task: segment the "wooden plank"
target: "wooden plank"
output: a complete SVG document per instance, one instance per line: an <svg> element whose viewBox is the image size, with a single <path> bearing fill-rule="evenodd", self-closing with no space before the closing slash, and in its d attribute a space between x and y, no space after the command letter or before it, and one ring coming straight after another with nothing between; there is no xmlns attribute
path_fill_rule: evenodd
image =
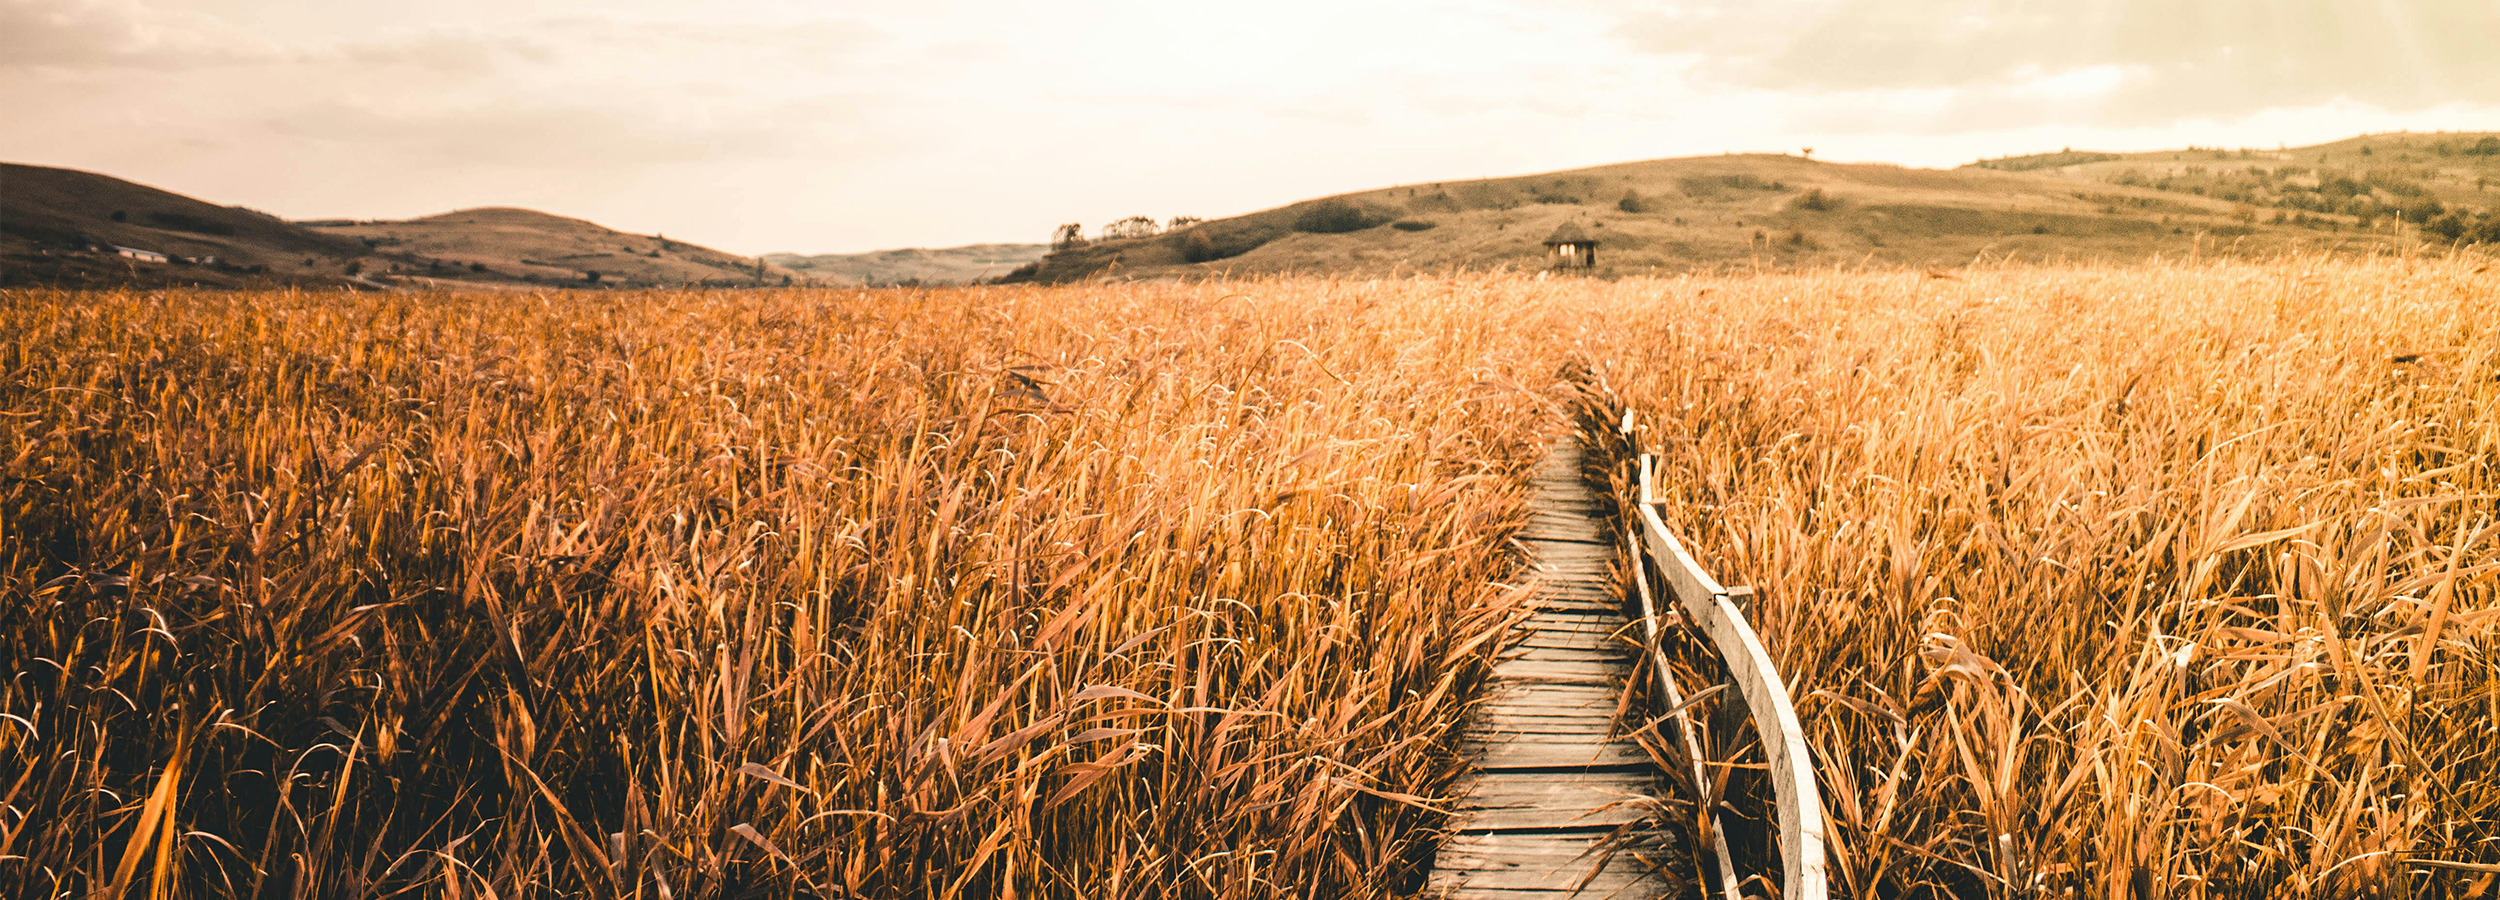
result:
<svg viewBox="0 0 2500 900"><path fill-rule="evenodd" d="M1519 684L1489 687L1484 697L1485 706L1513 706L1614 708L1620 690L1612 686L1598 687L1566 685L1531 685Z"/></svg>
<svg viewBox="0 0 2500 900"><path fill-rule="evenodd" d="M1629 666L1629 656L1620 647L1601 645L1591 646L1556 647L1524 645L1506 649L1497 655L1497 661L1514 659L1565 662L1591 662L1602 663L1617 669Z"/></svg>
<svg viewBox="0 0 2500 900"><path fill-rule="evenodd" d="M1551 770L1571 769L1630 768L1640 771L1653 764L1651 759L1635 745L1619 741L1593 744L1583 740L1557 741L1540 741L1527 734L1490 743L1462 742L1462 748L1474 757L1479 770L1496 772L1524 769Z"/></svg>
<svg viewBox="0 0 2500 900"><path fill-rule="evenodd" d="M1596 530L1587 528L1568 528L1561 526L1539 524L1523 528L1519 535L1538 540L1572 542L1596 545L1605 545L1611 543L1601 536Z"/></svg>
<svg viewBox="0 0 2500 900"><path fill-rule="evenodd" d="M1578 649L1604 649L1619 652L1629 652L1631 644L1605 632L1593 631L1551 631L1537 630L1523 633L1509 646L1527 648Z"/></svg>
<svg viewBox="0 0 2500 900"><path fill-rule="evenodd" d="M1448 827L1454 831L1507 831L1612 828L1644 821L1653 807L1637 798L1608 796L1605 803L1581 807L1579 799L1599 799L1593 795L1586 798L1557 798L1552 809L1535 807L1518 798L1506 798L1499 806L1468 810L1455 810ZM1503 772L1499 774L1548 775L1544 772Z"/></svg>
<svg viewBox="0 0 2500 900"><path fill-rule="evenodd" d="M1508 659L1496 661L1492 670L1495 679L1538 680L1556 678L1578 679L1583 678L1599 679L1599 683L1619 683L1628 666L1616 662L1539 660L1533 659Z"/></svg>
<svg viewBox="0 0 2500 900"><path fill-rule="evenodd" d="M1465 738L1480 742L1489 742L1535 738L1543 742L1574 741L1589 747L1601 745L1611 740L1617 729L1611 720L1564 719L1531 719L1482 724L1470 727L1463 732Z"/></svg>
<svg viewBox="0 0 2500 900"><path fill-rule="evenodd" d="M1602 729L1611 725L1616 718L1611 710L1602 710L1591 708L1518 708L1504 707L1480 711L1478 720L1486 730L1498 730L1515 727L1557 726L1579 723L1591 723Z"/></svg>
<svg viewBox="0 0 2500 900"><path fill-rule="evenodd" d="M1586 630L1604 633L1632 633L1630 627L1620 617L1596 618L1560 613L1540 612L1531 615L1523 626L1546 630Z"/></svg>
<svg viewBox="0 0 2500 900"><path fill-rule="evenodd" d="M1542 835L1501 835L1510 842L1461 851L1453 856L1466 862L1467 869L1435 873L1426 895L1452 900L1599 900L1623 900L1679 893L1680 883L1671 873L1654 871L1633 853L1619 852L1606 859L1600 854L1578 852L1594 845L1591 840L1553 842L1562 849L1551 851L1519 840Z"/></svg>
<svg viewBox="0 0 2500 900"><path fill-rule="evenodd" d="M1614 550L1611 545L1600 548L1592 548L1580 543L1542 541L1531 539L1520 539L1523 548L1531 557L1561 559L1595 556L1613 559Z"/></svg>

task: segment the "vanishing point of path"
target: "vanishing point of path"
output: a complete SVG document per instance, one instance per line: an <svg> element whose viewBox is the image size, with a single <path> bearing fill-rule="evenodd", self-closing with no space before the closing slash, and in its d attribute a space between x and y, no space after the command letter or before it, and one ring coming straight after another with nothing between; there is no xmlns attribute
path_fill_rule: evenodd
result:
<svg viewBox="0 0 2500 900"><path fill-rule="evenodd" d="M1637 845L1619 848L1609 860L1604 842L1622 826L1639 820L1654 808L1657 773L1640 746L1615 734L1617 703L1632 673L1634 647L1619 636L1627 627L1612 570L1615 553L1612 505L1588 487L1581 438L1568 433L1555 439L1534 478L1529 523L1519 535L1532 576L1532 615L1507 637L1464 743L1474 769L1459 786L1447 839L1438 854L1427 895L1457 900L1500 898L1651 898L1676 891L1672 880L1651 874Z"/></svg>

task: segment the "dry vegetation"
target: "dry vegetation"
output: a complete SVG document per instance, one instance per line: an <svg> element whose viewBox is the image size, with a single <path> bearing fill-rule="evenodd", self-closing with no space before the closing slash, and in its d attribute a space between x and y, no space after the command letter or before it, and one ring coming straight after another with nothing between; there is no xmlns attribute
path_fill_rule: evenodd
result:
<svg viewBox="0 0 2500 900"><path fill-rule="evenodd" d="M1384 287L1308 282L1200 290L1137 288L889 293L466 295L0 293L0 660L0 884L18 896L383 896L1308 896L1380 896L1414 881L1421 808L1454 769L1443 742L1507 596L1499 537L1519 515L1521 470L1557 410L1523 383L1553 378L1528 302L1422 283Z"/></svg>
<svg viewBox="0 0 2500 900"><path fill-rule="evenodd" d="M1860 896L2324 897L2490 895L2500 859L2500 660L2500 527L2500 290L2478 262L2334 262L2316 258L2267 265L1975 271L1952 281L1907 275L1775 277L1620 289L1610 379L1662 454L1668 518L1698 538L1696 552L1731 581L1760 587L1755 613L1800 702L1835 827L1834 885Z"/></svg>
<svg viewBox="0 0 2500 900"><path fill-rule="evenodd" d="M1415 888L1454 762L1444 749L1508 600L1499 539L1520 519L1521 475L1583 362L1630 404L1664 463L1667 515L1726 580L1762 588L1754 610L1801 701L1835 824L1835 885L1859 896L2335 896L2483 888L2490 867L2500 813L2494 459L2500 439L2500 294L2471 261L2295 261L1652 280L1293 280L924 292L452 296L0 293L0 653L0 881L42 897L168 884L167 896L1394 896Z"/></svg>

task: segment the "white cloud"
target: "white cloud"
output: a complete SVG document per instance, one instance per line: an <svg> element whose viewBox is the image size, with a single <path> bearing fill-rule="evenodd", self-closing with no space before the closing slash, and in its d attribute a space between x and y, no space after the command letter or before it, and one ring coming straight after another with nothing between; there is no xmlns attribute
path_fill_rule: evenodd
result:
<svg viewBox="0 0 2500 900"><path fill-rule="evenodd" d="M489 203L528 205L750 252L1039 239L1057 222L1168 214L1227 215L1325 193L1396 183L1482 177L1674 155L1818 147L1818 156L1938 164L2046 147L2256 143L2336 137L2319 129L2491 124L2500 75L2479 48L2500 26L2489 0L2091 0L1701 0L1637 7L1618 0L1274 0L1257 8L1149 0L1048 4L946 0L886 5L720 0L696 8L675 0L441 0L423 5L331 0L0 0L1 157L90 168L295 216L400 216Z"/></svg>

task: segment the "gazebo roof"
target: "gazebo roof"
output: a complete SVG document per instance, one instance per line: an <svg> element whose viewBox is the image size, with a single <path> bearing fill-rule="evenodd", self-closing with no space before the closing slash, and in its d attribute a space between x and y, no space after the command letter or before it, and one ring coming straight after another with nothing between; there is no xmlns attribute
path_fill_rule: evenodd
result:
<svg viewBox="0 0 2500 900"><path fill-rule="evenodd" d="M1555 230L1544 242L1546 246L1555 246L1567 244L1596 244L1595 239L1591 237L1575 222L1566 222Z"/></svg>

